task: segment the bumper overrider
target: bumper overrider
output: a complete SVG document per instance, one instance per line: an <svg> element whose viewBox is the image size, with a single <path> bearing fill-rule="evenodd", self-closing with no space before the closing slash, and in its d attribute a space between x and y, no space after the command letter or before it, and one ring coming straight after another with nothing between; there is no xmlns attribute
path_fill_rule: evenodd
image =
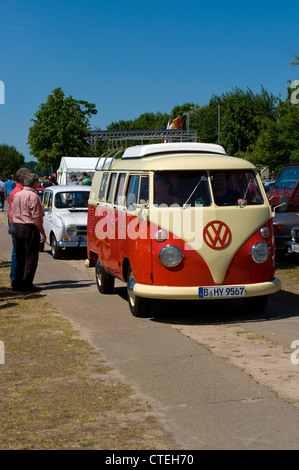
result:
<svg viewBox="0 0 299 470"><path fill-rule="evenodd" d="M201 287L197 286L184 287L174 286L157 286L141 284L136 283L133 288L134 294L140 297L159 299L190 300L194 300L198 299L202 300L209 299L223 299L234 298L234 296L229 295L225 295L226 289L236 289L237 286L222 285L222 286L215 285L208 287L216 293L221 292L220 289L223 289L224 296L214 295L206 297L202 297L200 294ZM281 289L281 281L277 278L275 278L271 281L252 284L244 284L241 286L245 287L244 295L240 296L235 296L235 298L246 298L251 297L264 296L276 293ZM203 286L203 290L207 287Z"/></svg>

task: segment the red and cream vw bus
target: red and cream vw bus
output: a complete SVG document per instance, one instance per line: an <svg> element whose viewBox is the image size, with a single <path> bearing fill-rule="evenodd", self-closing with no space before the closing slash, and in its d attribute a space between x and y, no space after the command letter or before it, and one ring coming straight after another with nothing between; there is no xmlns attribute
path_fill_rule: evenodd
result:
<svg viewBox="0 0 299 470"><path fill-rule="evenodd" d="M94 176L90 194L88 214L88 258L90 266L95 266L97 284L100 292L106 294L113 292L115 278L127 283L129 305L133 315L142 317L147 311L150 299L217 299L242 298L247 306L254 309L265 308L268 295L280 291L281 283L275 276L274 241L271 210L257 170L250 162L237 158L228 156L222 146L202 143L165 143L130 147L116 155L100 159Z"/></svg>

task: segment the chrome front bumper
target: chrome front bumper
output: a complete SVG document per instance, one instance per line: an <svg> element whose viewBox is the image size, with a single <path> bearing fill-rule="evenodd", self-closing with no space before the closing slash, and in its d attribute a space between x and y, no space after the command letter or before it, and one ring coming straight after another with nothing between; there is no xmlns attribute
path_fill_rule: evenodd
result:
<svg viewBox="0 0 299 470"><path fill-rule="evenodd" d="M195 286L186 287L170 286L157 286L140 284L136 283L133 288L134 294L140 297L159 299L194 300L206 300L199 297L199 287ZM280 280L274 277L273 281L269 281L261 283L249 284L241 284L245 286L245 298L274 294L280 290L282 285ZM222 297L222 299L228 299L228 297ZM216 284L214 288L218 288Z"/></svg>

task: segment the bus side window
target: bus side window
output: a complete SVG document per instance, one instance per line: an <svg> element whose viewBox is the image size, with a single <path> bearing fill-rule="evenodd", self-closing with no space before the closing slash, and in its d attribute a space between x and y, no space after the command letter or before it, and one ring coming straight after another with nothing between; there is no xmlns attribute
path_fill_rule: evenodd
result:
<svg viewBox="0 0 299 470"><path fill-rule="evenodd" d="M132 204L136 204L138 199L139 183L140 179L140 175L131 175L130 178L127 192L126 196L126 200L127 208L129 208Z"/></svg>
<svg viewBox="0 0 299 470"><path fill-rule="evenodd" d="M99 197L100 201L103 201L105 197L106 190L109 174L110 173L105 173L103 176L103 177L100 190L100 195Z"/></svg>
<svg viewBox="0 0 299 470"><path fill-rule="evenodd" d="M149 200L149 177L148 175L146 176L141 176L140 187L139 198L138 203L141 204L145 205L148 204Z"/></svg>
<svg viewBox="0 0 299 470"><path fill-rule="evenodd" d="M123 174L119 174L116 189L114 203L117 205L122 205L123 203L123 191L125 183L126 175L125 173L121 173Z"/></svg>
<svg viewBox="0 0 299 470"><path fill-rule="evenodd" d="M109 186L107 201L107 202L112 203L113 199L113 196L115 184L117 175L116 173L112 173L110 177Z"/></svg>

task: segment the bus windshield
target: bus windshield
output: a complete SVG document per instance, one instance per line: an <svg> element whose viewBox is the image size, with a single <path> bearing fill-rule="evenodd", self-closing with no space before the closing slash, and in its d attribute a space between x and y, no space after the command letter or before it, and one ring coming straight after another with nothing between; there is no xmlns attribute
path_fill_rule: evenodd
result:
<svg viewBox="0 0 299 470"><path fill-rule="evenodd" d="M263 204L263 198L254 172L249 170L236 170L224 171L210 171L210 174L204 171L156 171L154 178L154 205L168 206L175 205L182 207L210 206L213 200L216 205L221 206L248 205ZM210 176L212 190L213 194L211 195L208 177Z"/></svg>
<svg viewBox="0 0 299 470"><path fill-rule="evenodd" d="M233 171L211 171L211 180L213 191L213 196L215 204L219 206L245 205L262 204L263 202L263 198L261 194L255 174L253 171L245 171L241 170L237 171L231 170Z"/></svg>
<svg viewBox="0 0 299 470"><path fill-rule="evenodd" d="M211 205L211 199L207 176L206 172L202 171L163 171L155 173L154 182L154 204L170 206L175 204L181 207L188 206L194 206L198 205L207 206Z"/></svg>

